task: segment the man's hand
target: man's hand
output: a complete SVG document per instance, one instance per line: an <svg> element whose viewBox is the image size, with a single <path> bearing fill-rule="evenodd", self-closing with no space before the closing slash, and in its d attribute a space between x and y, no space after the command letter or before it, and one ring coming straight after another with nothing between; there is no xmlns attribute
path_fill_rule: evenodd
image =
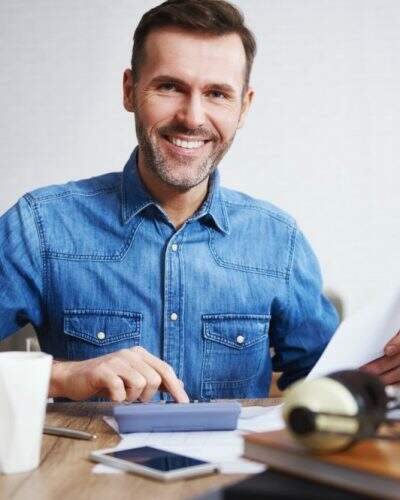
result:
<svg viewBox="0 0 400 500"><path fill-rule="evenodd" d="M177 377L171 366L153 355L140 346L129 349L125 349L103 356L83 361L73 362L54 361L50 382L49 397L66 397L73 400L84 400L94 396L102 396L117 402L138 400L143 401L149 401L158 390L164 390L170 393L177 402L188 402L189 398L183 388L183 383Z"/></svg>
<svg viewBox="0 0 400 500"><path fill-rule="evenodd" d="M363 366L362 369L374 375L378 375L385 384L394 384L400 382L400 330L386 345L384 349L384 356L370 362Z"/></svg>

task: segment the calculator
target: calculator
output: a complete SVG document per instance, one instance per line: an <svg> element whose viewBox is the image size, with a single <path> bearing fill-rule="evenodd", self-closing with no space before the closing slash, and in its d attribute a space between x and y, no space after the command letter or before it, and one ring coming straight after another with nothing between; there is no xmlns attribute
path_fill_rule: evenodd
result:
<svg viewBox="0 0 400 500"><path fill-rule="evenodd" d="M145 432L202 431L232 430L236 429L239 415L241 410L241 405L237 402L209 402L187 403L176 403L166 404L163 402L149 402L145 403L119 404L113 407L113 415L117 421L120 433Z"/></svg>

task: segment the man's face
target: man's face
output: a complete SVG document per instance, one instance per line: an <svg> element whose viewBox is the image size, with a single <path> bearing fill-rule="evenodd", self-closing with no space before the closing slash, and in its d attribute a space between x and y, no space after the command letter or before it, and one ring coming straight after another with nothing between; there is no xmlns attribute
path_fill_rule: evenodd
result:
<svg viewBox="0 0 400 500"><path fill-rule="evenodd" d="M236 34L217 36L197 34L171 29L162 29L150 33L146 40L144 61L140 68L139 78L134 86L131 71L126 69L124 76L124 106L135 113L136 132L139 144L139 165L149 170L164 183L181 191L185 191L203 182L216 167L232 142L237 129L241 126L252 97L252 90L243 91L245 66L245 54L240 37Z"/></svg>

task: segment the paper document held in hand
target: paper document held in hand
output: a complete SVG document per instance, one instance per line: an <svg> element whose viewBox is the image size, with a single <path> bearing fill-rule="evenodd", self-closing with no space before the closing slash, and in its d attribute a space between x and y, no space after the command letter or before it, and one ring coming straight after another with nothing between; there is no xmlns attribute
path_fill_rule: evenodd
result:
<svg viewBox="0 0 400 500"><path fill-rule="evenodd" d="M356 313L343 321L338 328L319 360L309 374L307 378L314 378L326 375L338 370L355 369L383 355L385 345L400 329L400 289L383 296L377 301L367 305Z"/></svg>

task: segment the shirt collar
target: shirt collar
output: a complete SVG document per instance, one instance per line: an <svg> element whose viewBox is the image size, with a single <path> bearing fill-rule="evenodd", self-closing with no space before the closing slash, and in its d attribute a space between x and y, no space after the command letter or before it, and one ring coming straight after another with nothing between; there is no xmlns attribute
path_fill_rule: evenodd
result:
<svg viewBox="0 0 400 500"><path fill-rule="evenodd" d="M217 168L210 177L208 193L207 197L197 212L193 217L207 221L211 219L217 228L222 232L229 235L229 221L225 206L222 190L220 184L220 176Z"/></svg>
<svg viewBox="0 0 400 500"><path fill-rule="evenodd" d="M155 201L146 190L140 178L137 167L137 160L138 148L135 148L124 168L122 178L122 219L124 223L128 223L135 215L139 214L142 210L151 205L156 205Z"/></svg>
<svg viewBox="0 0 400 500"><path fill-rule="evenodd" d="M157 202L150 195L141 181L137 166L138 148L136 148L131 155L123 170L122 181L122 219L124 223L128 223L131 219L147 207L151 205L158 206ZM192 218L198 219L206 222L211 219L219 230L227 234L229 233L229 222L223 198L223 194L220 185L220 178L218 170L215 170L211 176L207 198Z"/></svg>

